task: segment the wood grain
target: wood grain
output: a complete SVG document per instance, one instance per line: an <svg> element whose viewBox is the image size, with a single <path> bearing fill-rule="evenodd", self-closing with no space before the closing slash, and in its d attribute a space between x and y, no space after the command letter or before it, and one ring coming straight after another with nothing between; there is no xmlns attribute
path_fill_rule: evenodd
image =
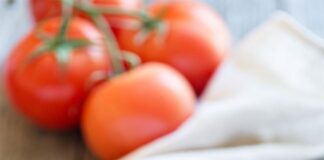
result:
<svg viewBox="0 0 324 160"><path fill-rule="evenodd" d="M90 160L95 159L84 146L82 139L79 133L60 134L43 131L32 125L16 113L8 104L4 95L0 95L0 160ZM324 37L324 18L323 14L324 8L324 0L232 0L205 0L219 11L232 31L234 39L237 42L255 27L268 18L271 14L277 10L283 10L288 12L304 25L308 27L317 34ZM30 22L27 0L18 0L15 5L8 7L4 5L4 0L0 0L0 60L1 66L4 59L18 39L27 32L32 24Z"/></svg>

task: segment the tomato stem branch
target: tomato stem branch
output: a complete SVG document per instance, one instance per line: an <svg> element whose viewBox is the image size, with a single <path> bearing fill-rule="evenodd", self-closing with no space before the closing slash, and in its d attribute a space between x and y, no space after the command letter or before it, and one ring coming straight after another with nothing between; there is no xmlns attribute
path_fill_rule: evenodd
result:
<svg viewBox="0 0 324 160"><path fill-rule="evenodd" d="M142 19L144 17L150 17L145 12L141 11L130 11L125 9L114 7L96 7L97 11L103 14L115 15L122 16L126 16L136 18Z"/></svg>
<svg viewBox="0 0 324 160"><path fill-rule="evenodd" d="M112 60L112 64L114 72L114 76L122 73L126 70L123 63L124 56L110 27L109 23L107 23L103 15L109 14L107 15L126 16L136 18L140 22L142 26L145 30L150 31L158 27L161 21L160 17L154 17L150 16L147 12L143 11L131 11L115 7L96 7L88 4L82 3L71 3L75 8L82 12L86 13L92 20L98 28L102 31L108 51L110 56ZM72 12L65 11L67 15L64 16L64 22L62 26L61 31L59 35L59 40L64 40L64 37L70 16L71 17ZM73 0L62 0L64 1L73 2ZM130 59L135 60L134 58L129 58L131 56L127 56L129 60Z"/></svg>
<svg viewBox="0 0 324 160"><path fill-rule="evenodd" d="M112 31L110 26L105 20L102 14L94 6L82 4L83 3L76 3L75 2L74 7L82 12L86 13L87 15L91 17L92 20L95 24L103 33L105 41L109 54L109 55L112 59L112 64L115 76L116 75L123 73L125 70L122 60L122 53L120 49L116 39Z"/></svg>
<svg viewBox="0 0 324 160"><path fill-rule="evenodd" d="M125 69L122 62L122 54L116 39L112 32L108 23L106 23L106 22L102 15L93 15L91 16L94 22L99 28L103 33L104 37L106 40L106 44L108 48L110 55L112 59L112 64L116 75L123 73L125 70Z"/></svg>
<svg viewBox="0 0 324 160"><path fill-rule="evenodd" d="M74 0L63 0L62 6L63 12L63 19L62 24L60 28L59 32L57 36L57 42L61 42L65 41L66 35L66 31L67 33L69 23L72 15L72 11L73 7L71 4L73 4Z"/></svg>

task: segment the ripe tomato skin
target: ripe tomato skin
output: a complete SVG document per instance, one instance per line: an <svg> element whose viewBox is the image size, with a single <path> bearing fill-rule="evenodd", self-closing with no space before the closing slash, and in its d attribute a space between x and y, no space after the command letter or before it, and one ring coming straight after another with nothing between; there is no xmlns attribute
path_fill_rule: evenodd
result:
<svg viewBox="0 0 324 160"><path fill-rule="evenodd" d="M116 159L157 138L169 133L174 130L190 116L194 110L195 100L195 96L192 88L182 75L167 65L156 63L147 63L129 72L119 76L93 90L93 91L86 103L82 118L82 128L86 142L92 151L98 156L103 159Z"/></svg>
<svg viewBox="0 0 324 160"><path fill-rule="evenodd" d="M34 50L42 44L42 41L36 37L38 29L33 30L30 34L25 37L12 52L7 61L5 66L5 80L8 97L16 108L31 121L45 129L63 131L73 129L79 125L82 104L90 89L91 80L91 76L96 73L101 73L107 75L110 68L110 61L105 49L102 44L102 34L90 23L79 18L75 18L71 20L67 34L67 39L84 39L93 43L93 45L83 48L76 49L71 52L70 57L64 68L61 68L57 60L52 52L47 53L38 57L27 64L26 59L31 55ZM39 27L46 34L53 36L58 32L61 21L60 17L47 20Z"/></svg>
<svg viewBox="0 0 324 160"><path fill-rule="evenodd" d="M165 38L162 43L158 43L159 35L155 32L151 33L143 43L137 43L135 40L140 30L124 30L117 36L122 49L131 51L138 54L142 59L143 62L148 62L155 61L165 63L171 65L183 74L190 82L194 88L197 95L201 95L210 78L215 71L229 52L231 43L230 40L230 35L226 27L220 17L208 6L198 1L190 0L176 0L172 1L158 1L151 6L150 5L150 10L153 15L157 15L161 10L165 10L162 20L167 26L167 33Z"/></svg>
<svg viewBox="0 0 324 160"><path fill-rule="evenodd" d="M96 5L94 6L107 7L117 7L130 11L135 11L141 9L141 8L143 5L143 1L141 0L91 0L92 4ZM110 24L113 25L123 25L118 23L122 23L128 19L128 18L124 16L120 16L106 15L105 17Z"/></svg>
<svg viewBox="0 0 324 160"><path fill-rule="evenodd" d="M60 0L30 0L30 5L32 13L36 22L39 22L48 18L56 17L60 15L61 13L61 4Z"/></svg>
<svg viewBox="0 0 324 160"><path fill-rule="evenodd" d="M155 4L151 6L151 12L156 15L162 10L166 8L167 12L164 16L167 20L175 22L182 22L198 24L198 30L201 31L206 29L207 34L213 38L214 43L217 47L220 54L226 54L230 52L231 42L231 36L227 27L224 22L222 18L213 8L206 4L196 0L175 0L170 3L170 2L162 0L157 0Z"/></svg>

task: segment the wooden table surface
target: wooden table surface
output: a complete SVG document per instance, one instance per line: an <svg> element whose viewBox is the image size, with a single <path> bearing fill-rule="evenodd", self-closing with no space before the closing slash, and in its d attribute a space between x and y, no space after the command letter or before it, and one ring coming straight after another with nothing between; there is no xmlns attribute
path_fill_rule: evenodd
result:
<svg viewBox="0 0 324 160"><path fill-rule="evenodd" d="M4 96L0 96L0 160L89 160L94 159L84 146L81 137L78 133L58 134L48 132L40 130L35 127L16 114L5 102ZM278 10L282 10L287 12L307 27L320 36L324 37L324 0L205 0L217 9L224 18L232 31L235 42L237 42L255 27L269 17ZM5 7L4 0L0 0L0 64L14 43L28 30L29 21L26 15L28 11L21 8L26 8L27 0L19 0L13 6Z"/></svg>

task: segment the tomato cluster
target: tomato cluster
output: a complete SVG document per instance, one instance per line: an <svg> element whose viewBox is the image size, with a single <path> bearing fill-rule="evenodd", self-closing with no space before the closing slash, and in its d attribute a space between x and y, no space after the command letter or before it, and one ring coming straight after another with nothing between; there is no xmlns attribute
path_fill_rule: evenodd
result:
<svg viewBox="0 0 324 160"><path fill-rule="evenodd" d="M177 0L171 1L159 0L153 1L148 7L140 0L90 0L85 3L81 0L69 1L75 4L82 4L79 8L75 6L71 19L62 18L63 13L62 4L67 0L30 0L30 4L36 25L34 29L20 41L8 58L5 69L5 75L6 89L13 106L32 122L43 128L56 131L67 131L72 130L80 126L87 144L92 151L99 157L103 159L116 159L152 141L173 131L192 115L197 98L202 94L210 78L228 54L230 46L230 37L228 31L221 18L214 10L204 3L194 0ZM96 17L102 16L108 30L113 30L113 38L96 23ZM143 62L133 69L125 69L125 65L129 68L133 57L138 57ZM136 55L124 56L125 51Z"/></svg>

